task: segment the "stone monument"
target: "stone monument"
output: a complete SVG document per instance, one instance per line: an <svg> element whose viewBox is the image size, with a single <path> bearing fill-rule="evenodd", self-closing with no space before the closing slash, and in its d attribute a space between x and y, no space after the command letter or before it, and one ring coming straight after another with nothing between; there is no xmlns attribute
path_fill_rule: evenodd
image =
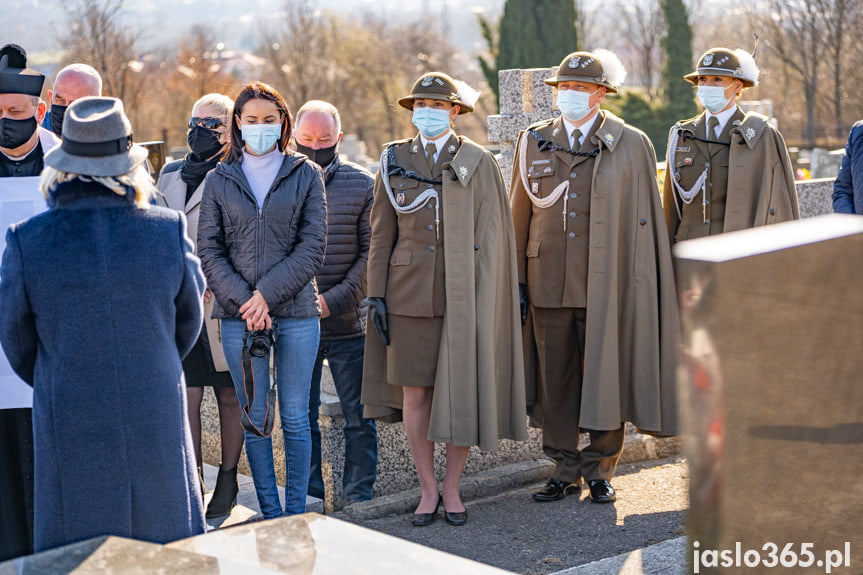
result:
<svg viewBox="0 0 863 575"><path fill-rule="evenodd" d="M674 247L684 336L684 358L689 372L681 378L690 465L690 509L688 523L691 572L756 573L777 566L782 572L863 573L863 522L863 385L863 297L859 290L863 276L863 218L847 215L828 215L683 242Z"/></svg>

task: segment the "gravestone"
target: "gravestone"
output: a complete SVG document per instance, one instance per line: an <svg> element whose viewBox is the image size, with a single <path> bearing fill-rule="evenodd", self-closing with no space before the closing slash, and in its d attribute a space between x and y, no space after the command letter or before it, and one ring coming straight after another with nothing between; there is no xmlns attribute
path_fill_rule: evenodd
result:
<svg viewBox="0 0 863 575"><path fill-rule="evenodd" d="M488 141L500 143L500 153L498 159L507 187L510 183L515 145L519 132L536 122L558 116L559 112L554 109L553 90L543 80L555 75L557 68L543 68L503 70L499 71L500 107L500 114L487 116Z"/></svg>
<svg viewBox="0 0 863 575"><path fill-rule="evenodd" d="M692 573L761 573L776 563L780 572L804 572L863 573L863 521L863 386L859 383L863 372L863 267L863 218L849 215L827 215L683 242L674 247L684 336L684 357L688 373L681 380L690 467L689 557Z"/></svg>

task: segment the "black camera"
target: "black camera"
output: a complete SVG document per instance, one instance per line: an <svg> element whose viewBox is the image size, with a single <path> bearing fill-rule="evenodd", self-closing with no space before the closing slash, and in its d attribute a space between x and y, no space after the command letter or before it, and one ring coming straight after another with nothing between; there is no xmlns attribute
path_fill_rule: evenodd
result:
<svg viewBox="0 0 863 575"><path fill-rule="evenodd" d="M270 328L265 330L256 330L249 333L250 338L249 351L252 356L260 358L268 357L271 345L274 341L273 331Z"/></svg>

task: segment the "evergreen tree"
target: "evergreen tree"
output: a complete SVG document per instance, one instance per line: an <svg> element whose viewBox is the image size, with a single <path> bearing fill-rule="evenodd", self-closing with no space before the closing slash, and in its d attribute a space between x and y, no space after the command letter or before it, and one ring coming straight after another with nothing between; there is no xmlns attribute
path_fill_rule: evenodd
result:
<svg viewBox="0 0 863 575"><path fill-rule="evenodd" d="M688 20L688 13L682 0L660 0L665 20L665 34L660 42L664 53L664 63L662 73L663 91L665 103L663 116L667 130L677 121L691 117L697 113L697 107L694 101L692 86L682 77L693 70L692 37L692 29ZM661 142L656 142L658 149Z"/></svg>
<svg viewBox="0 0 863 575"><path fill-rule="evenodd" d="M576 17L575 0L506 0L504 11L498 26L497 41L494 41L494 33L486 20L480 18L480 26L494 60L494 67L486 60L480 58L480 64L495 95L499 98L497 70L523 68L550 67L557 65L567 54L577 50Z"/></svg>

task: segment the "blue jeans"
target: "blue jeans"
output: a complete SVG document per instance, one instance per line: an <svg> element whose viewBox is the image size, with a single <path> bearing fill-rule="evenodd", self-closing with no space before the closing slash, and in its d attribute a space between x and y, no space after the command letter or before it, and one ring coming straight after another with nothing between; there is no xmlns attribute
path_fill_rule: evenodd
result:
<svg viewBox="0 0 863 575"><path fill-rule="evenodd" d="M319 340L319 321L317 317L305 318L274 318L273 326L277 339L274 345L278 408L284 441L286 474L285 497L285 515L305 513L311 444L307 412L310 381ZM245 447L261 511L265 519L282 516L275 475L271 439L245 431ZM238 319L224 319L221 327L222 343L228 365L241 406L247 403L243 380L242 351L246 322ZM250 411L250 419L259 429L263 429L266 412L266 395L270 385L269 358L251 357L255 384L255 399Z"/></svg>
<svg viewBox="0 0 863 575"><path fill-rule="evenodd" d="M327 359L341 404L341 409L346 421L343 429L345 444L343 483L344 495L347 502L370 500L373 494L373 487L376 477L377 451L377 438L375 421L362 416L363 408L360 401L363 369L363 360L365 336L355 338L321 341L317 355L312 376L308 414L312 440L312 456L308 490L310 495L324 499L324 489L321 470L321 437L318 422L323 359Z"/></svg>

